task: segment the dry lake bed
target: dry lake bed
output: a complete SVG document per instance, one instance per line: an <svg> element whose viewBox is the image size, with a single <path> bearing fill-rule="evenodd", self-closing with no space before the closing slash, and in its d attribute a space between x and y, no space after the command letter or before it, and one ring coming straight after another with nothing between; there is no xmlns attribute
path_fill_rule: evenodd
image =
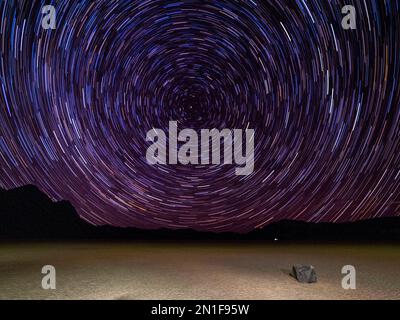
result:
<svg viewBox="0 0 400 320"><path fill-rule="evenodd" d="M392 244L362 244L358 245L340 244L291 244L287 243L249 244L138 243L133 241L124 243L120 242L44 243L0 243L0 299L182 299L396 299L400 299L400 245ZM316 284L301 284L289 275L292 264L311 264L316 268L318 279ZM341 285L342 277L341 270L344 265L353 265L356 269L356 290L344 290ZM53 265L56 269L56 290L43 290L41 284L43 275L41 271L44 265Z"/></svg>

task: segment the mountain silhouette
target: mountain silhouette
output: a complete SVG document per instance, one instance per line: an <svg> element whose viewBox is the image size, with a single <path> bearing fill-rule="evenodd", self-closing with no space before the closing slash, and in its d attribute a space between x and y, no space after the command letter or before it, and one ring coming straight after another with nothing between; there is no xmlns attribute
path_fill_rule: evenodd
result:
<svg viewBox="0 0 400 320"><path fill-rule="evenodd" d="M27 240L36 239L128 239L151 240L157 241L162 240L216 240L220 241L231 240L252 240L261 241L277 239L282 240L332 240L336 241L347 240L355 241L360 240L382 241L391 240L400 240L400 217L381 218L347 223L314 223L298 221L284 220L271 224L263 228L252 231L246 234L201 232L189 229L173 230L168 229L148 230L133 228L125 228L109 226L95 226L82 220L70 202L66 201L53 202L48 196L32 185L22 187L9 190L0 189L0 239L23 239Z"/></svg>
<svg viewBox="0 0 400 320"><path fill-rule="evenodd" d="M73 206L67 201L54 202L36 187L31 185L28 185L23 187L14 189L8 191L0 190L0 237L5 238L53 238L64 238L81 236L86 233L90 234L95 231L95 227L87 223L79 217Z"/></svg>

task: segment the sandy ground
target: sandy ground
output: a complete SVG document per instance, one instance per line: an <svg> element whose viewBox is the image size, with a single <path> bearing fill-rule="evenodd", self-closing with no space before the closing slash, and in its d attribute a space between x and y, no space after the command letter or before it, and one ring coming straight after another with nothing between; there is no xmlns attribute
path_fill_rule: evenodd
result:
<svg viewBox="0 0 400 320"><path fill-rule="evenodd" d="M400 299L400 245L381 245L283 244L278 242L270 244L159 244L133 243L66 243L0 244L0 299L213 299ZM313 264L317 271L318 284L299 284L289 274L292 264ZM341 286L341 267L349 264L355 266L357 271L357 290L344 290ZM41 288L41 268L45 265L55 265L57 273L57 289L48 291Z"/></svg>

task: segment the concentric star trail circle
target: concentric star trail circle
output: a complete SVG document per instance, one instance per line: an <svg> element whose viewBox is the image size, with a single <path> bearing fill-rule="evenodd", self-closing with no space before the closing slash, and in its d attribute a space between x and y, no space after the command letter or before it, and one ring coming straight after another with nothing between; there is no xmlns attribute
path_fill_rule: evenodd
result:
<svg viewBox="0 0 400 320"><path fill-rule="evenodd" d="M353 1L278 0L274 1L64 1L7 1L0 1L1 24L0 29L0 186L10 188L32 182L55 199L69 199L84 219L93 223L150 228L192 228L200 230L245 232L280 219L339 222L400 214L400 86L400 3L396 1L371 0ZM168 121L179 121L179 129L224 128L255 129L255 171L250 176L236 176L232 166L202 165L149 165L146 161L146 132L152 128L168 129ZM44 30L41 25L41 7L50 4L56 7L57 25L55 30ZM357 30L343 30L341 8L347 4L355 5L357 15Z"/></svg>

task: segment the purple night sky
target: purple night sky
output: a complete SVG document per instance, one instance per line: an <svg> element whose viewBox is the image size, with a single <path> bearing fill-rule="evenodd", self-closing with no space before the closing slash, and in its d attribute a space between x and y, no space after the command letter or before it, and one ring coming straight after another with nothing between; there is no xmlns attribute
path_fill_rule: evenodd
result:
<svg viewBox="0 0 400 320"><path fill-rule="evenodd" d="M400 214L400 1L364 1L270 0L228 1L115 1L60 1L5 0L0 3L0 187L10 188L33 183L55 200L69 199L83 219L95 224L107 224L145 228L189 228L212 231L248 231L282 219L339 222ZM149 165L146 161L146 132L152 128L167 129L171 120L177 120L180 128L255 129L255 169L250 176L236 176L233 165ZM41 25L41 6L53 3L57 11L57 26L55 30L44 30ZM357 9L357 30L343 30L341 7L352 3Z"/></svg>

